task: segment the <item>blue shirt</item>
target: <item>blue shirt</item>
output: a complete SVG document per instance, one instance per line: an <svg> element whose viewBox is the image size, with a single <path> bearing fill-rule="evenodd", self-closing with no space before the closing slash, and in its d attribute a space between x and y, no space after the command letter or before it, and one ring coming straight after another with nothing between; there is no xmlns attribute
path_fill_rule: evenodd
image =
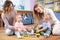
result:
<svg viewBox="0 0 60 40"><path fill-rule="evenodd" d="M49 21L47 22L42 21L42 22L43 27L47 27L50 31L51 29L51 25Z"/></svg>

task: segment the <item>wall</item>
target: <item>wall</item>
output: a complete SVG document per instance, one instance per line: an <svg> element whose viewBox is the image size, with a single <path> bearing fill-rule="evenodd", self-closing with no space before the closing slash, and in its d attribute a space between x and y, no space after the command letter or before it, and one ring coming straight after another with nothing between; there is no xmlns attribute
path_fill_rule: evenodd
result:
<svg viewBox="0 0 60 40"><path fill-rule="evenodd" d="M15 9L19 9L20 4L21 5L24 5L25 10L33 10L33 8L35 4L36 0L11 0L16 7L15 8Z"/></svg>
<svg viewBox="0 0 60 40"><path fill-rule="evenodd" d="M28 0L26 1L24 0L25 10L33 10L34 4L35 6L35 1L37 0Z"/></svg>

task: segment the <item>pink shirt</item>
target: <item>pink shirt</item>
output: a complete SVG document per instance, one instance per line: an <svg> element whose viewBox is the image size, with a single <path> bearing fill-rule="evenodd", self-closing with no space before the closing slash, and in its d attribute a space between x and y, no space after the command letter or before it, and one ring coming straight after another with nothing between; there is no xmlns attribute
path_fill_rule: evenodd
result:
<svg viewBox="0 0 60 40"><path fill-rule="evenodd" d="M19 28L21 30L25 30L25 27L22 22L16 22L15 25L15 27Z"/></svg>

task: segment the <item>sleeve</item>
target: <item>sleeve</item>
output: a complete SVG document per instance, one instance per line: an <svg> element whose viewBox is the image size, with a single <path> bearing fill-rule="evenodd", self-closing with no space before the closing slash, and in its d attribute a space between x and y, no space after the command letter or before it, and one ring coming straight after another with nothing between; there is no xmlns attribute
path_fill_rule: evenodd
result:
<svg viewBox="0 0 60 40"><path fill-rule="evenodd" d="M17 13L17 11L15 9L14 16L14 20L13 25L15 25L16 19L15 17Z"/></svg>
<svg viewBox="0 0 60 40"><path fill-rule="evenodd" d="M14 10L14 13L17 14L17 10Z"/></svg>
<svg viewBox="0 0 60 40"><path fill-rule="evenodd" d="M59 21L52 10L50 9L49 11L51 15L52 20L56 23L59 23Z"/></svg>
<svg viewBox="0 0 60 40"><path fill-rule="evenodd" d="M9 24L4 14L2 12L1 18L2 16L2 19L6 26L7 25L8 27Z"/></svg>
<svg viewBox="0 0 60 40"><path fill-rule="evenodd" d="M46 22L44 22L42 23L43 27L46 27L46 25L47 27Z"/></svg>

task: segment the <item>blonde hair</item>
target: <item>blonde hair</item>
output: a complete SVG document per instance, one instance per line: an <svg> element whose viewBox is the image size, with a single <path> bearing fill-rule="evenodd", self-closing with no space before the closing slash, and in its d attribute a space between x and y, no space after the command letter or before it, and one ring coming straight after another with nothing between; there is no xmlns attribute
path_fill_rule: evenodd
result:
<svg viewBox="0 0 60 40"><path fill-rule="evenodd" d="M16 16L17 16L21 14L17 13Z"/></svg>
<svg viewBox="0 0 60 40"><path fill-rule="evenodd" d="M47 21L48 20L51 18L51 14L48 13L44 15L44 17Z"/></svg>
<svg viewBox="0 0 60 40"><path fill-rule="evenodd" d="M50 16L51 18L51 14L49 13L48 13L43 16Z"/></svg>
<svg viewBox="0 0 60 40"><path fill-rule="evenodd" d="M17 18L18 16L22 17L21 16L18 12L15 17Z"/></svg>
<svg viewBox="0 0 60 40"><path fill-rule="evenodd" d="M20 14L18 12L15 17L17 22L18 15L21 19L22 18Z"/></svg>

